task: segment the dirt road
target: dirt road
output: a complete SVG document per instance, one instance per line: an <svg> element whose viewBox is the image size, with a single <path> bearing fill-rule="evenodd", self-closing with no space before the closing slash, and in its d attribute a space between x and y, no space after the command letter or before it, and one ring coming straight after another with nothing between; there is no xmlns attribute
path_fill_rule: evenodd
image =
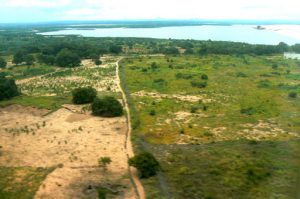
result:
<svg viewBox="0 0 300 199"><path fill-rule="evenodd" d="M119 71L120 71L120 67L119 63L122 59L121 57L116 63L116 69L117 83L119 87L119 89L122 94L124 105L127 115L127 129L128 129L125 146L126 151L128 159L134 156L134 154L131 139L131 135L132 131L131 122L130 111L127 98L123 89L122 89ZM139 199L145 199L146 197L144 189L142 184L138 177L138 173L136 169L133 167L129 167L129 172L132 179L135 185L138 196Z"/></svg>

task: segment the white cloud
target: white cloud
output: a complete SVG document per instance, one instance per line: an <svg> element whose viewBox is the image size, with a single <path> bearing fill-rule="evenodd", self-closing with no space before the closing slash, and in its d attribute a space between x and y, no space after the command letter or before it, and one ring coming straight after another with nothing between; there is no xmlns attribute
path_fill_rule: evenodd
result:
<svg viewBox="0 0 300 199"><path fill-rule="evenodd" d="M125 0L86 0L82 2L82 6L88 9L93 9L93 12L90 10L90 17L86 11L83 13L78 11L78 15L75 15L75 10L72 15L68 15L69 11L65 12L65 15L61 17L67 19L72 17L75 19L80 19L84 13L85 20L86 19L153 19L157 18L178 19L245 19L300 19L300 13L298 9L300 6L300 0L226 0L228 1L214 0L205 1L197 0L186 0L182 1L176 0Z"/></svg>
<svg viewBox="0 0 300 199"><path fill-rule="evenodd" d="M71 2L71 0L7 0L6 3L7 6L10 7L17 7L26 8L37 7L48 8L61 7L69 5Z"/></svg>
<svg viewBox="0 0 300 199"><path fill-rule="evenodd" d="M95 20L118 19L155 19L159 18L170 19L255 19L287 19L300 20L300 14L299 10L300 4L300 0L227 0L225 1L219 0L138 0L0 0L7 3L2 3L2 9L8 6L12 8L17 8L21 7L28 10L32 8L50 8L51 15L58 17L54 20L63 20L67 19L76 20ZM60 8L59 11L54 8Z"/></svg>
<svg viewBox="0 0 300 199"><path fill-rule="evenodd" d="M97 14L97 10L95 9L81 8L83 9L75 9L67 11L65 13L66 16L70 16L74 17L75 16L79 17L86 16L92 16L96 14Z"/></svg>

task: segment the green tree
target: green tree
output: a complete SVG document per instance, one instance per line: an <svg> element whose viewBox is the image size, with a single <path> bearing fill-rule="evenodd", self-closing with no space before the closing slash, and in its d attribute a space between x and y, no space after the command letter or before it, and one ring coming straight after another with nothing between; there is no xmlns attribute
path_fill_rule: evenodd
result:
<svg viewBox="0 0 300 199"><path fill-rule="evenodd" d="M92 111L93 115L107 117L114 117L121 116L123 113L123 108L121 104L118 100L111 96L106 96L102 98L95 98L93 103L92 104Z"/></svg>
<svg viewBox="0 0 300 199"><path fill-rule="evenodd" d="M11 61L15 64L19 64L23 62L24 62L24 52L20 51L17 51L14 55L13 57L13 61Z"/></svg>
<svg viewBox="0 0 300 199"><path fill-rule="evenodd" d="M122 46L116 45L111 45L109 48L110 53L117 54L121 53L122 51Z"/></svg>
<svg viewBox="0 0 300 199"><path fill-rule="evenodd" d="M160 167L159 163L151 153L145 152L143 152L129 159L129 165L137 168L139 172L140 177L143 178L148 178L152 176L156 175L157 171L161 170L160 169Z"/></svg>
<svg viewBox="0 0 300 199"><path fill-rule="evenodd" d="M93 102L93 101L96 97L97 93L96 89L95 89L91 87L87 87L83 88L79 88L75 89L72 91L73 101L74 104L84 104Z"/></svg>
<svg viewBox="0 0 300 199"><path fill-rule="evenodd" d="M7 63L4 59L0 57L0 68L5 68L7 64Z"/></svg>
<svg viewBox="0 0 300 199"><path fill-rule="evenodd" d="M79 55L67 49L62 49L57 55L55 61L58 66L63 67L75 67L80 65L81 61Z"/></svg>
<svg viewBox="0 0 300 199"><path fill-rule="evenodd" d="M15 82L15 80L6 78L4 77L0 77L0 100L9 99L16 96L20 95L20 93L17 86Z"/></svg>
<svg viewBox="0 0 300 199"><path fill-rule="evenodd" d="M40 63L44 63L50 65L54 65L55 63L55 56L51 55L45 55L41 54L37 56L37 58L39 62Z"/></svg>
<svg viewBox="0 0 300 199"><path fill-rule="evenodd" d="M35 60L35 58L31 55L26 55L24 56L24 60L26 64L27 65L33 65Z"/></svg>

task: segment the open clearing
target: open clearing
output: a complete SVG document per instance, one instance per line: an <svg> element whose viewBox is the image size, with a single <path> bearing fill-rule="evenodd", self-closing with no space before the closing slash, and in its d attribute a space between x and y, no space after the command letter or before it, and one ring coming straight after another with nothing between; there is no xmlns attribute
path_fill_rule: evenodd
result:
<svg viewBox="0 0 300 199"><path fill-rule="evenodd" d="M125 153L126 121L125 117L105 119L90 116L90 114L76 113L63 108L47 116L42 116L47 111L30 108L26 108L15 105L0 109L1 133L0 145L3 146L0 158L0 166L11 167L57 167L45 180L39 188L35 198L97 198L97 188L107 187L117 192L114 198L135 198L134 190L128 176L127 159ZM97 160L101 157L110 157L112 161L106 172L100 167Z"/></svg>

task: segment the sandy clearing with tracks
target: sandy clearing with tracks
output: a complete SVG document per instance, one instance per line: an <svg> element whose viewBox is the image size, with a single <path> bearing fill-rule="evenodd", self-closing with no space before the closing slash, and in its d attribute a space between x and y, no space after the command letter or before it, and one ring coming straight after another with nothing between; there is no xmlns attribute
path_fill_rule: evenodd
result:
<svg viewBox="0 0 300 199"><path fill-rule="evenodd" d="M0 166L12 167L19 166L46 167L56 166L60 164L60 167L50 174L42 184L36 194L36 199L43 198L63 199L74 198L97 198L97 193L96 189L103 186L113 190L117 193L110 198L136 198L135 191L128 175L128 169L127 158L125 150L125 145L127 126L125 117L111 118L106 118L94 117L87 113L83 114L75 113L70 110L63 108L47 116L43 116L47 111L14 105L0 109L0 144L3 148L0 158ZM106 172L98 164L98 158L107 156L111 158L112 162Z"/></svg>
<svg viewBox="0 0 300 199"><path fill-rule="evenodd" d="M49 199L98 198L97 189L104 187L114 192L107 197L112 198L136 198L145 199L145 193L136 169L128 166L128 159L134 155L131 140L131 122L126 117L112 118L106 118L94 117L88 112L82 110L83 106L69 105L64 105L61 109L47 116L48 110L36 109L36 108L14 105L0 109L0 146L2 146L0 161L0 166L11 167L27 166L34 167L56 167L55 171L48 175L36 194L35 199ZM112 80L116 91L121 91L126 111L129 115L130 113L125 94L120 85L118 62L115 62L116 74ZM100 157L110 157L112 161L107 170L100 167L98 161ZM28 78L18 83L27 83L41 78L44 76L37 76L32 78ZM90 60L83 64L90 68Z"/></svg>

